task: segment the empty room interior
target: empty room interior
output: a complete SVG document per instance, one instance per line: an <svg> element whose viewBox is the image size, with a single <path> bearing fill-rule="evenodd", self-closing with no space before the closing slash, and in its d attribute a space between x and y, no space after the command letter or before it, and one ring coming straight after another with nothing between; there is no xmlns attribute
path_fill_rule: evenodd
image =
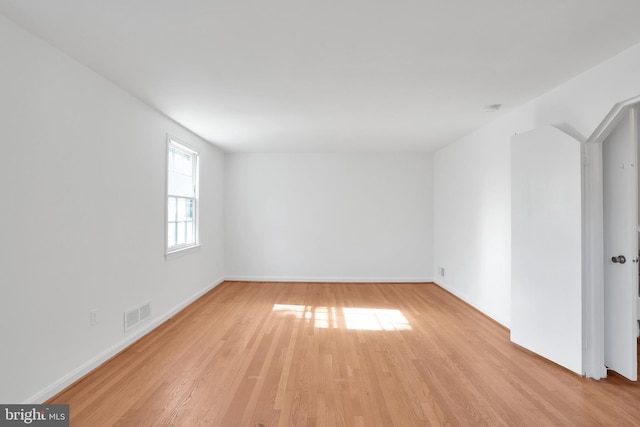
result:
<svg viewBox="0 0 640 427"><path fill-rule="evenodd" d="M40 405L68 405L71 426L203 426L640 425L640 388L638 384L640 187L637 169L640 107L640 2L630 0L365 2L357 0L339 2L103 1L0 0L0 128L3 140L0 250L0 404L30 409Z"/></svg>

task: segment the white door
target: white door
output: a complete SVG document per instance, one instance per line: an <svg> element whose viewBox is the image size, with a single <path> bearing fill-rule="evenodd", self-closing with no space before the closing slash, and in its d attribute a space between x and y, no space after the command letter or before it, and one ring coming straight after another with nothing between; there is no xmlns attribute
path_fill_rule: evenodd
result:
<svg viewBox="0 0 640 427"><path fill-rule="evenodd" d="M524 347L579 374L583 374L582 363L582 219L581 146L579 141L551 126L514 136L511 143L512 205L512 270L511 305L511 340Z"/></svg>
<svg viewBox="0 0 640 427"><path fill-rule="evenodd" d="M637 141L637 125L635 109L631 109L603 143L603 175L604 233L604 299L605 366L632 380L637 380L637 322L636 309L638 278L638 212Z"/></svg>

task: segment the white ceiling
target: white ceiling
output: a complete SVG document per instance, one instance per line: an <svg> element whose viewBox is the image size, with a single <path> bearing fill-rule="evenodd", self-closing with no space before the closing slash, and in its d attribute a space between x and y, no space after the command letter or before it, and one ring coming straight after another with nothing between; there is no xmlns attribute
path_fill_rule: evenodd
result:
<svg viewBox="0 0 640 427"><path fill-rule="evenodd" d="M197 0L0 0L0 12L196 133L228 151L432 150L469 132L640 41L640 0L387 0L320 0L225 1ZM499 113L485 113L484 106L499 103L505 106Z"/></svg>

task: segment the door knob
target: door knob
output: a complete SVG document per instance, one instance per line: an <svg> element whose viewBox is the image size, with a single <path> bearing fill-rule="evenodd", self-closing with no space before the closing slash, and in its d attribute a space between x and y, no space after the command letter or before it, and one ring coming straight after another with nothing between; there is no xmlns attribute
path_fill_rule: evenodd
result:
<svg viewBox="0 0 640 427"><path fill-rule="evenodd" d="M611 258L611 261L614 263L618 263L622 264L626 263L626 257L623 255L618 255L620 256L615 256Z"/></svg>

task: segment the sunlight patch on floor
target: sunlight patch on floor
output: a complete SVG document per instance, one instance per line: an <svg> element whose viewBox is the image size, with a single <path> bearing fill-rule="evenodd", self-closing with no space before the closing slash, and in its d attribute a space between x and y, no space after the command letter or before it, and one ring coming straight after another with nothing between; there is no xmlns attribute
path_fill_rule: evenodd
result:
<svg viewBox="0 0 640 427"><path fill-rule="evenodd" d="M323 329L343 327L350 330L395 331L410 330L412 329L409 322L400 310L394 309L357 308L347 307L342 308L332 307L315 307L300 305L295 305L275 304L272 311L288 316L293 316L298 319L304 319L306 322L313 323L314 327Z"/></svg>

